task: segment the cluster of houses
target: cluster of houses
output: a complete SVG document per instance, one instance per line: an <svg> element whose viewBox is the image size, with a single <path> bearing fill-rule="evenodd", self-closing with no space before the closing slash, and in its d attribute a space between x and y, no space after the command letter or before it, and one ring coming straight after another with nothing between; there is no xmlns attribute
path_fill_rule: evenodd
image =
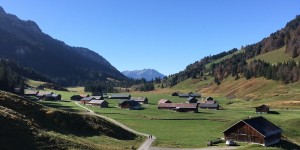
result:
<svg viewBox="0 0 300 150"><path fill-rule="evenodd" d="M145 97L131 97L131 95L129 94L119 94L105 95L104 97L102 93L102 96L98 96L80 95L73 95L71 98L71 100L75 100L79 101L83 104L85 105L89 105L96 106L102 108L107 108L109 103L108 102L108 101L104 99L116 99L120 101L118 105L120 108L124 109L135 110L142 109L142 105L140 104L148 104L148 99Z"/></svg>
<svg viewBox="0 0 300 150"><path fill-rule="evenodd" d="M219 105L212 97L208 97L204 102L200 102L197 98L201 98L201 95L199 94L195 94L191 92L190 93L182 94L175 92L170 95L172 96L177 96L180 98L186 98L186 103L173 103L169 100L161 99L158 103L158 109L164 109L171 110L179 112L193 112L197 113L198 112L198 108L205 109L213 109L217 110L219 109Z"/></svg>
<svg viewBox="0 0 300 150"><path fill-rule="evenodd" d="M36 98L36 100L40 100L53 101L61 100L61 96L60 94L56 94L52 92L44 91L29 90L25 90L24 92L24 96L28 98Z"/></svg>

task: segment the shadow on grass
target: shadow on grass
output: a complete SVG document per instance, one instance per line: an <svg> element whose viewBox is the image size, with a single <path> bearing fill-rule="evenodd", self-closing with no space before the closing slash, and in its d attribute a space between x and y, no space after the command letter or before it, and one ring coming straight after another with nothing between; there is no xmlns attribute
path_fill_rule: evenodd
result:
<svg viewBox="0 0 300 150"><path fill-rule="evenodd" d="M269 147L278 147L283 149L292 150L300 150L300 146L285 139L282 139L279 143L271 146Z"/></svg>
<svg viewBox="0 0 300 150"><path fill-rule="evenodd" d="M267 113L272 114L279 115L280 113L276 111L270 111Z"/></svg>
<svg viewBox="0 0 300 150"><path fill-rule="evenodd" d="M54 108L63 110L71 112L83 112L81 111L76 109L75 110L73 106L64 106L58 103L54 103L49 101L50 102L46 101L41 102L39 103L42 104L46 106ZM66 101L69 102L71 101Z"/></svg>

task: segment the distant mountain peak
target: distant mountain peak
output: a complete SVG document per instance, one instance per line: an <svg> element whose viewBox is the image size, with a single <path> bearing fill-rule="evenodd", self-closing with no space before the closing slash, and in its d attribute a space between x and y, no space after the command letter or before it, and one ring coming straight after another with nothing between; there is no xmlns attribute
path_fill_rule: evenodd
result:
<svg viewBox="0 0 300 150"><path fill-rule="evenodd" d="M136 70L130 71L127 70L122 72L124 75L130 78L136 79L140 79L143 78L147 80L147 81L151 81L152 79L159 78L163 78L166 76L153 69L144 69L140 70Z"/></svg>
<svg viewBox="0 0 300 150"><path fill-rule="evenodd" d="M0 6L0 14L6 14L5 9L4 11L3 7Z"/></svg>

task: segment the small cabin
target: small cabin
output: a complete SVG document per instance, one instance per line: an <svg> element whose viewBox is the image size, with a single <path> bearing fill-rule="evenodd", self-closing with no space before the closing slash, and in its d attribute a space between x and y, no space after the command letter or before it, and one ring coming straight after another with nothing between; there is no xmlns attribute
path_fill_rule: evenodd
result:
<svg viewBox="0 0 300 150"><path fill-rule="evenodd" d="M140 103L141 104L148 104L148 98L146 97L133 97L130 99Z"/></svg>
<svg viewBox="0 0 300 150"><path fill-rule="evenodd" d="M52 101L61 100L61 95L59 94L49 94L45 95L39 98L44 100L47 101Z"/></svg>
<svg viewBox="0 0 300 150"><path fill-rule="evenodd" d="M169 100L165 99L162 99L158 101L158 104L163 103L173 103Z"/></svg>
<svg viewBox="0 0 300 150"><path fill-rule="evenodd" d="M102 108L108 108L108 104L109 104L107 101L103 100L92 100L87 104L90 104L94 106L96 106Z"/></svg>
<svg viewBox="0 0 300 150"><path fill-rule="evenodd" d="M198 103L198 100L194 97L190 97L187 99L187 103Z"/></svg>
<svg viewBox="0 0 300 150"><path fill-rule="evenodd" d="M199 106L201 109L210 109L219 110L219 104L215 103L200 103Z"/></svg>
<svg viewBox="0 0 300 150"><path fill-rule="evenodd" d="M40 92L33 90L25 90L24 93L25 96L38 96L36 95Z"/></svg>
<svg viewBox="0 0 300 150"><path fill-rule="evenodd" d="M255 106L256 112L257 113L269 113L269 106L263 104L263 105L256 107Z"/></svg>
<svg viewBox="0 0 300 150"><path fill-rule="evenodd" d="M130 94L113 94L108 98L113 99L124 99L128 100L132 97L131 96Z"/></svg>
<svg viewBox="0 0 300 150"><path fill-rule="evenodd" d="M85 97L83 98L79 101L83 104L88 104L91 100L95 100L95 98L91 97Z"/></svg>
<svg viewBox="0 0 300 150"><path fill-rule="evenodd" d="M280 142L282 130L277 126L266 119L265 118L260 116L261 117L250 118L242 120L238 122L223 132L224 134L225 140L231 140L239 142L244 142L260 144L264 146L269 146L277 143Z"/></svg>
<svg viewBox="0 0 300 150"><path fill-rule="evenodd" d="M141 109L141 107L140 103L137 102L133 100L121 100L119 104L119 107L123 109L136 110Z"/></svg>
<svg viewBox="0 0 300 150"><path fill-rule="evenodd" d="M80 101L83 97L79 95L74 95L70 97L71 100L75 100Z"/></svg>
<svg viewBox="0 0 300 150"><path fill-rule="evenodd" d="M158 105L158 109L175 110L173 111L182 112L196 112L194 113L198 112L198 104L196 103L159 103Z"/></svg>
<svg viewBox="0 0 300 150"><path fill-rule="evenodd" d="M179 96L178 93L179 92L175 92L170 95L172 96Z"/></svg>

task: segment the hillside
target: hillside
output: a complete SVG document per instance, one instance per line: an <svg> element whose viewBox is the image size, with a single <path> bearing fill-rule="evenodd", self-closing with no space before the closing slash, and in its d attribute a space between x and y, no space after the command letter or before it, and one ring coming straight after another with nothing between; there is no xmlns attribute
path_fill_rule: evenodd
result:
<svg viewBox="0 0 300 150"><path fill-rule="evenodd" d="M0 91L0 118L1 122L0 127L0 149L125 149L130 149L129 145L138 147L139 137L132 133L103 119L94 116L67 112L48 108L44 106L9 93Z"/></svg>
<svg viewBox="0 0 300 150"><path fill-rule="evenodd" d="M25 21L21 20L16 16L5 12L1 6L0 8L0 58L11 60L23 65L25 67L29 67L53 80L56 83L62 85L77 85L81 82L89 81L98 79L99 80L106 80L107 78L111 78L119 80L122 79L127 78L122 74L105 59L98 54L86 48L74 47L67 45L63 42L55 39L44 33L42 31L36 23L32 21Z"/></svg>
<svg viewBox="0 0 300 150"><path fill-rule="evenodd" d="M126 76L130 78L137 79L141 79L143 78L147 80L148 81L154 80L156 78L161 78L161 79L165 77L166 76L153 69L144 69L142 70L126 71L121 72Z"/></svg>
<svg viewBox="0 0 300 150"><path fill-rule="evenodd" d="M285 27L273 33L268 37L254 44L242 46L241 50L234 49L211 56L208 56L187 66L185 70L173 75L163 82L167 85L174 86L190 78L193 79L207 80L207 78L214 77L214 83L221 84L223 80L231 76L237 80L241 78L251 79L254 78L262 77L276 81L281 81L285 84L297 82L299 81L300 71L300 66L297 62L299 61L299 50L300 44L299 40L300 36L300 16L296 16L295 19L287 23Z"/></svg>

